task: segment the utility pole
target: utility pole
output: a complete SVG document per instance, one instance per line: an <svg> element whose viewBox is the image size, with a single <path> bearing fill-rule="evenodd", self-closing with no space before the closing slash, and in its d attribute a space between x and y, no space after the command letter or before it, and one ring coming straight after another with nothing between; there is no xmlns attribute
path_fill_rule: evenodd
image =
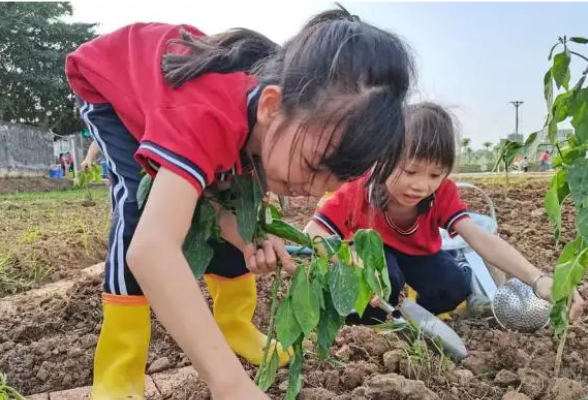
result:
<svg viewBox="0 0 588 400"><path fill-rule="evenodd" d="M525 102L521 101L511 101L510 103L514 105L515 109L515 134L518 139L519 129L519 107Z"/></svg>

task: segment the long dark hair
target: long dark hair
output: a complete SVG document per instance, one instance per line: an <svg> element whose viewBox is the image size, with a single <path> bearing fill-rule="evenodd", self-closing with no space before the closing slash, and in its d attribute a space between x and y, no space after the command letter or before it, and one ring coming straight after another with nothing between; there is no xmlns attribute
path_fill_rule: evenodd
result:
<svg viewBox="0 0 588 400"><path fill-rule="evenodd" d="M163 68L169 84L176 88L189 80L209 72L228 73L242 71L255 75L261 85L279 85L282 90L282 107L286 123L295 115L304 119L296 139L304 140L308 126L323 127L321 135L328 135L328 150L321 157L319 168L325 168L342 180L351 180L371 171L369 182L383 182L392 172L401 156L404 143L404 121L402 109L413 75L413 61L407 46L399 37L362 21L339 5L340 9L325 11L313 17L300 32L280 47L261 34L242 28L211 36L195 38L184 32L182 39L174 41L186 46L190 51L186 54L169 54L164 57Z"/></svg>

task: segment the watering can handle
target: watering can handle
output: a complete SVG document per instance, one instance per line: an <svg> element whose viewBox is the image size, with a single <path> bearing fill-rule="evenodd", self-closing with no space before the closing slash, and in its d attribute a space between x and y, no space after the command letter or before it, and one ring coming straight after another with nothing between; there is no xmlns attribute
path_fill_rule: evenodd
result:
<svg viewBox="0 0 588 400"><path fill-rule="evenodd" d="M496 224L497 225L498 224L496 216L494 204L490 197L480 188L472 184L463 182L457 182L456 185L459 188L470 188L476 190L482 194L490 210L490 215L493 220Z"/></svg>

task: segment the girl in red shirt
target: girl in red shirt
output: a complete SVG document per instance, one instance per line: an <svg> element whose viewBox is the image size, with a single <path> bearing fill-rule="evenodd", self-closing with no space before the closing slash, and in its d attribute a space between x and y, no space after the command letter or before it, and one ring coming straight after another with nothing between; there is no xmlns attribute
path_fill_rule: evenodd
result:
<svg viewBox="0 0 588 400"><path fill-rule="evenodd" d="M413 61L400 38L359 20L342 8L318 14L282 47L259 34L242 28L209 37L193 27L144 22L130 25L82 45L66 59L66 72L82 116L111 169L113 212L103 294L103 323L95 355L93 399L144 398L144 374L150 338L150 306L210 387L214 399L268 399L252 382L234 353L258 365L266 339L251 322L256 301L254 274L273 271L278 257L290 273L294 267L280 239L271 236L266 242L246 245L239 236L235 218L229 212L220 212L221 233L227 244L218 246L205 279L214 302L214 320L181 250L198 200L207 187L218 184L231 174L262 173L268 190L278 194L319 196L375 168L370 182L382 184L400 157L404 139L402 106L411 81ZM136 194L143 167L154 179L149 198L141 213L137 206ZM288 354L277 346L282 366L288 359Z"/></svg>
<svg viewBox="0 0 588 400"><path fill-rule="evenodd" d="M490 264L532 286L537 296L550 301L553 281L532 265L517 251L498 236L481 229L469 218L466 205L460 199L456 184L447 177L454 168L456 149L456 137L451 117L442 107L431 103L413 105L406 111L407 129L406 155L384 184L370 183L365 177L345 184L320 206L306 230L313 236L338 235L349 240L358 229L371 228L379 232L384 243L388 271L393 290L389 302L395 306L406 282L418 293L418 302L432 313L439 314L452 311L471 294L471 269L460 267L451 253L441 250L441 227L453 236L458 234L482 257ZM386 319L385 311L369 306L360 319L356 313L348 317L347 323L378 324ZM583 302L577 291L570 316L574 320L582 312Z"/></svg>

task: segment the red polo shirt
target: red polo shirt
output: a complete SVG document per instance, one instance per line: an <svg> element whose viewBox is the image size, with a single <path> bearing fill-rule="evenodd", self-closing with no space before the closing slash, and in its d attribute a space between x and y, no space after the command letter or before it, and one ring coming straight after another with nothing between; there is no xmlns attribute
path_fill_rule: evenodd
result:
<svg viewBox="0 0 588 400"><path fill-rule="evenodd" d="M141 145L134 157L152 176L161 165L187 179L200 193L215 180L215 176L232 170L241 174L240 153L246 141L249 130L247 111L247 96L255 86L254 79L243 73L221 74L209 73L189 81L175 89L166 83L162 71L162 57L169 52L179 53L187 51L183 46L169 44L169 40L180 38L180 29L185 29L196 37L205 35L192 26L155 23L136 23L99 37L82 45L66 58L66 76L74 92L87 103L110 103L125 126ZM86 104L81 111L91 113L92 104Z"/></svg>
<svg viewBox="0 0 588 400"><path fill-rule="evenodd" d="M439 228L447 229L452 236L456 234L453 228L456 222L467 217L467 206L460 200L456 184L449 179L445 180L425 205L423 212L419 213L413 225L406 229L400 229L389 219L385 213L374 208L370 203L368 189L364 187L365 177L345 184L315 212L314 220L330 232L338 235L345 239L352 239L354 232L360 229L374 229L380 234L384 243L404 254L419 256L435 254L440 251L442 242Z"/></svg>

